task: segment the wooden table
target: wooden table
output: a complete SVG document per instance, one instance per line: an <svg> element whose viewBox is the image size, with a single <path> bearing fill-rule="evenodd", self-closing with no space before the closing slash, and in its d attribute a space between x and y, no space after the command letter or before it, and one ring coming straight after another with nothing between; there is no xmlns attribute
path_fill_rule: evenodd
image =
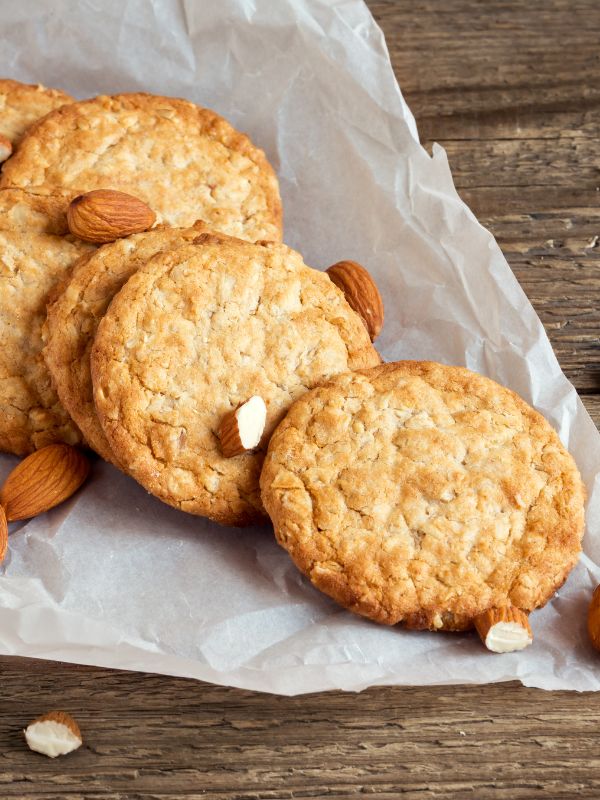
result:
<svg viewBox="0 0 600 800"><path fill-rule="evenodd" d="M113 800L214 798L234 800L376 796L380 798L511 798L600 798L600 694L545 693L511 684L474 688L375 688L358 695L334 693L289 699L214 687L190 681L17 659L0 658L0 798ZM600 9L599 0L371 0L370 5L386 35L399 81L417 120L424 145L438 140L447 150L458 190L483 223L492 230L545 325L564 369L579 390L591 414L600 420L600 348L598 341L600 274ZM67 758L53 761L27 751L18 732L32 717L53 707L65 707L77 717L85 734L85 747Z"/></svg>

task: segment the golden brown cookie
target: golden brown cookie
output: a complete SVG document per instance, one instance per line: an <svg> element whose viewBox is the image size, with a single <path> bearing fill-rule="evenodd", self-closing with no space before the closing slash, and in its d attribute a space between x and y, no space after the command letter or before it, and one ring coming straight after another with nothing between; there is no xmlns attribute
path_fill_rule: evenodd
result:
<svg viewBox="0 0 600 800"><path fill-rule="evenodd" d="M63 105L74 101L71 96L60 90L46 88L40 84L30 85L9 79L0 79L0 135L6 137L13 146L17 144L28 128L42 117Z"/></svg>
<svg viewBox="0 0 600 800"><path fill-rule="evenodd" d="M94 406L90 365L90 353L98 325L113 298L135 271L158 253L191 243L206 227L199 222L194 228L182 229L164 227L125 238L103 246L78 263L76 268L66 279L47 310L47 319L44 329L45 347L43 353L61 402L81 430L88 444L106 460L118 465L98 420Z"/></svg>
<svg viewBox="0 0 600 800"><path fill-rule="evenodd" d="M144 200L156 213L159 222L179 227L190 227L198 218L206 221L211 229L252 241L261 239L280 240L282 235L281 206L277 179L263 152L254 146L248 138L215 113L184 100L143 94L103 96L65 106L49 115L25 136L18 151L4 167L0 187L17 187L39 195L61 195L69 200L83 192L103 188L123 191Z"/></svg>
<svg viewBox="0 0 600 800"><path fill-rule="evenodd" d="M0 194L0 343L0 450L22 454L60 440L74 445L81 441L80 434L59 402L41 353L43 344L41 332L46 313L46 301L56 285L79 258L94 248L64 235L67 223L60 203L50 198L30 196L19 190L2 190Z"/></svg>
<svg viewBox="0 0 600 800"><path fill-rule="evenodd" d="M261 477L262 498L278 540L315 586L354 612L386 624L402 622L413 628L461 630L471 627L474 617L489 608L509 604L528 611L545 604L565 579L579 556L584 524L584 489L575 463L548 422L517 395L493 381L462 368L427 362L403 361L337 377L299 398L272 436Z"/></svg>
<svg viewBox="0 0 600 800"><path fill-rule="evenodd" d="M306 266L299 254L280 244L254 244L204 234L197 243L158 255L132 276L112 302L98 328L91 359L95 404L102 427L117 459L134 478L163 501L188 512L205 516L224 524L245 525L265 518L258 483L266 441L292 401L318 382L341 371L371 365L380 361L362 322L327 275ZM225 458L217 432L225 415L256 394L267 403L267 422L258 451Z"/></svg>

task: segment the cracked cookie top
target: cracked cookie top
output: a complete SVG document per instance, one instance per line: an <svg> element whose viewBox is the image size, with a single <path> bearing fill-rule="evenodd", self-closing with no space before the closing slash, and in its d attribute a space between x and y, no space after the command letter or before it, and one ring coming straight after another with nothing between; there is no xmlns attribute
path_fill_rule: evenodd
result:
<svg viewBox="0 0 600 800"><path fill-rule="evenodd" d="M470 628L474 617L491 606L511 604L528 611L547 602L577 561L584 525L584 491L576 465L547 421L513 392L467 369L407 360L337 377L297 399L271 438L261 477L262 500L273 522L278 541L315 586L352 611L388 625L403 622L409 627L456 630Z"/></svg>
<svg viewBox="0 0 600 800"><path fill-rule="evenodd" d="M93 400L92 382L90 368L90 353L98 325L112 299L136 270L158 253L191 243L207 226L198 222L194 227L185 229L163 227L135 235L104 245L80 262L55 293L54 301L49 304L43 333L45 344L43 354L61 402L81 430L88 444L106 460L118 465L98 420Z"/></svg>
<svg viewBox="0 0 600 800"><path fill-rule="evenodd" d="M50 198L30 196L19 190L5 190L0 192L0 450L22 455L56 441L78 444L81 440L80 433L60 403L42 356L42 326L45 319L48 297L78 259L95 248L65 235L67 228L62 204Z"/></svg>
<svg viewBox="0 0 600 800"><path fill-rule="evenodd" d="M127 471L152 493L175 507L227 524L245 525L265 518L259 490L259 476L267 440L293 400L310 388L337 373L380 362L362 322L327 275L305 265L300 255L281 244L255 244L204 234L193 244L157 255L133 275L116 296L98 327L91 358L95 405L111 450ZM232 458L223 457L217 432L223 416L253 395L261 395L267 406L267 420L261 448Z"/></svg>
<svg viewBox="0 0 600 800"><path fill-rule="evenodd" d="M35 122L50 112L65 104L74 101L71 96L60 90L46 88L40 84L34 85L25 84L9 79L0 79L0 134L6 137L13 145L17 144L28 128Z"/></svg>
<svg viewBox="0 0 600 800"><path fill-rule="evenodd" d="M23 139L18 150L4 166L0 187L18 187L35 194L63 196L66 202L77 195L94 189L107 188L127 192L145 201L156 212L158 222L180 227L190 227L198 218L207 222L211 229L252 241L264 239L280 241L282 234L281 206L277 179L263 152L219 115L185 100L140 93L98 97L64 106L48 115L31 129Z"/></svg>

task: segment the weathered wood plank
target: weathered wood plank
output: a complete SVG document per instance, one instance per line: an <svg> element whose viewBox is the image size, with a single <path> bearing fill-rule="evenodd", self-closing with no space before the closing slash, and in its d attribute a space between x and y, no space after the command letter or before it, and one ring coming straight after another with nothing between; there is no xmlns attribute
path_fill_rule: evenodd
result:
<svg viewBox="0 0 600 800"><path fill-rule="evenodd" d="M475 797L487 797L495 782L501 784L500 798L597 797L600 792L600 741L595 734L600 723L600 695L548 694L511 684L484 687L376 688L355 696L338 692L298 698L281 698L220 688L187 681L14 659L6 664L2 674L0 796L10 798L92 797L106 791L133 797L297 798L308 797L357 797L366 793L382 797L451 798L468 791ZM80 721L86 746L59 763L28 753L18 733L30 718L49 707L66 704Z"/></svg>
<svg viewBox="0 0 600 800"><path fill-rule="evenodd" d="M600 91L597 49L600 33L600 20L596 0L574 0L535 3L488 0L483 4L477 0L448 0L442 4L434 0L382 0L369 4L387 36L389 50L402 88L417 117L423 139L516 139L582 136L595 138Z"/></svg>

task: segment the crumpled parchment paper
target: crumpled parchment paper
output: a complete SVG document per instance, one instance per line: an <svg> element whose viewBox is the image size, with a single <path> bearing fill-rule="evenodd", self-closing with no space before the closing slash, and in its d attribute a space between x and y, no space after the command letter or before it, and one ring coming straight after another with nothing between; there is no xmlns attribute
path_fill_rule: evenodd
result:
<svg viewBox="0 0 600 800"><path fill-rule="evenodd" d="M584 557L554 601L532 616L535 644L524 652L499 656L485 652L474 635L416 633L378 626L342 610L302 579L268 529L228 530L164 506L106 464L97 464L91 482L73 500L11 533L9 554L0 570L0 652L193 677L222 684L288 694L336 688L355 690L374 684L476 683L518 679L530 687L600 689L600 669L585 635L585 613L590 590L600 579L599 499L600 437L571 385L562 374L542 326L490 233L481 227L455 191L444 151L435 146L432 158L419 145L414 121L396 83L381 32L360 0L221 0L217 3L169 0L87 0L83 2L27 0L4 5L0 60L3 75L66 89L78 96L141 90L185 97L218 110L265 149L279 174L285 209L286 241L303 253L308 264L323 268L344 257L364 262L374 274L386 302L386 324L378 347L386 359L425 358L469 366L515 389L549 418L578 461L590 495ZM1 456L0 478L16 461Z"/></svg>

